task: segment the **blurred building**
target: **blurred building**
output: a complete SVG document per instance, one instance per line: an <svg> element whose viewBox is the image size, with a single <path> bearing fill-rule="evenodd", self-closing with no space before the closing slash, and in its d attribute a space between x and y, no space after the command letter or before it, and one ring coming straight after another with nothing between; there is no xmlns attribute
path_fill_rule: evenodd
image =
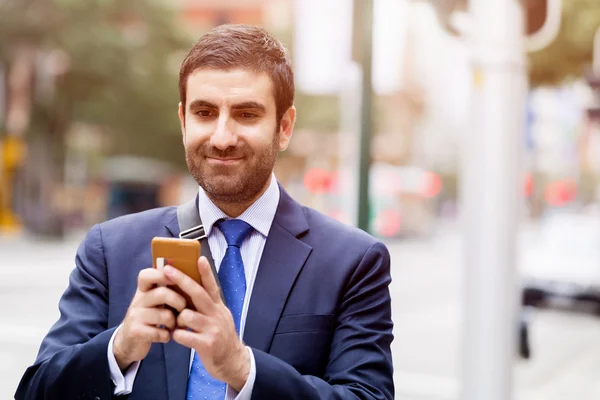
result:
<svg viewBox="0 0 600 400"><path fill-rule="evenodd" d="M272 0L268 1L258 0L175 0L170 3L180 11L182 21L190 32L196 36L200 35L215 26L227 23L240 23L264 26L269 29L287 28L290 24L292 0Z"/></svg>

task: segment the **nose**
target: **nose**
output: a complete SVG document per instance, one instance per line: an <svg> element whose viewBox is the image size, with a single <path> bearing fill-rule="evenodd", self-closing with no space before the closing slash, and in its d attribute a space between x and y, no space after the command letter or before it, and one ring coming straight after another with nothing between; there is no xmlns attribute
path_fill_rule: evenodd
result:
<svg viewBox="0 0 600 400"><path fill-rule="evenodd" d="M211 145L219 149L220 150L224 150L237 144L237 136L231 128L231 123L229 117L224 114L219 120L215 131L211 137L210 141Z"/></svg>

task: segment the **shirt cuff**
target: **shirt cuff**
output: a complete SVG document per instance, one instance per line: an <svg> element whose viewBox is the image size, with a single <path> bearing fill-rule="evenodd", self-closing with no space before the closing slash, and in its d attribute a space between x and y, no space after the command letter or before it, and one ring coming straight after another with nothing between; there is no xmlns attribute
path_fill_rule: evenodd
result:
<svg viewBox="0 0 600 400"><path fill-rule="evenodd" d="M113 352L113 343L117 333L121 329L122 325L120 325L114 332L109 342L107 353L110 375L111 380L115 386L114 393L115 396L126 395L131 393L136 376L141 363L140 361L134 362L125 372L124 376L119 367Z"/></svg>
<svg viewBox="0 0 600 400"><path fill-rule="evenodd" d="M250 400L251 398L254 385L256 377L256 368L255 359L252 351L250 347L246 347L249 353L250 359L250 368L248 378L246 383L243 387L238 394L233 388L231 388L228 384L226 394L226 400Z"/></svg>

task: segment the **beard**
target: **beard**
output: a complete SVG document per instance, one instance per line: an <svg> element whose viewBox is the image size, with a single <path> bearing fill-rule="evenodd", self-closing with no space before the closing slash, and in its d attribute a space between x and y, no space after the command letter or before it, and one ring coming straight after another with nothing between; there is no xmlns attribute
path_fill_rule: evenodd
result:
<svg viewBox="0 0 600 400"><path fill-rule="evenodd" d="M265 187L272 173L278 153L279 129L273 134L273 140L270 145L260 149L253 149L244 142L240 141L236 146L221 150L211 146L207 140L204 145L194 150L186 148L185 153L186 163L189 171L196 181L203 189L211 200L219 202L232 203L242 203L254 200ZM236 165L213 166L206 162L207 157L214 158L242 158L241 162Z"/></svg>

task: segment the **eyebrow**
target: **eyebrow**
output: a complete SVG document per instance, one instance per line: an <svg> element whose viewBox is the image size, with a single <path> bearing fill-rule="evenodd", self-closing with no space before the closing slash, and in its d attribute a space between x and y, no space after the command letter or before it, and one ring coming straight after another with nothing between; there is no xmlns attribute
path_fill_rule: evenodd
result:
<svg viewBox="0 0 600 400"><path fill-rule="evenodd" d="M202 100L195 100L190 104L189 108L190 110L202 107L211 108L217 109L219 107L217 105L208 101Z"/></svg>
<svg viewBox="0 0 600 400"><path fill-rule="evenodd" d="M232 105L231 109L236 110L251 110L249 109L257 110L263 113L267 110L266 109L265 106L257 102L251 101L247 102L244 102Z"/></svg>

